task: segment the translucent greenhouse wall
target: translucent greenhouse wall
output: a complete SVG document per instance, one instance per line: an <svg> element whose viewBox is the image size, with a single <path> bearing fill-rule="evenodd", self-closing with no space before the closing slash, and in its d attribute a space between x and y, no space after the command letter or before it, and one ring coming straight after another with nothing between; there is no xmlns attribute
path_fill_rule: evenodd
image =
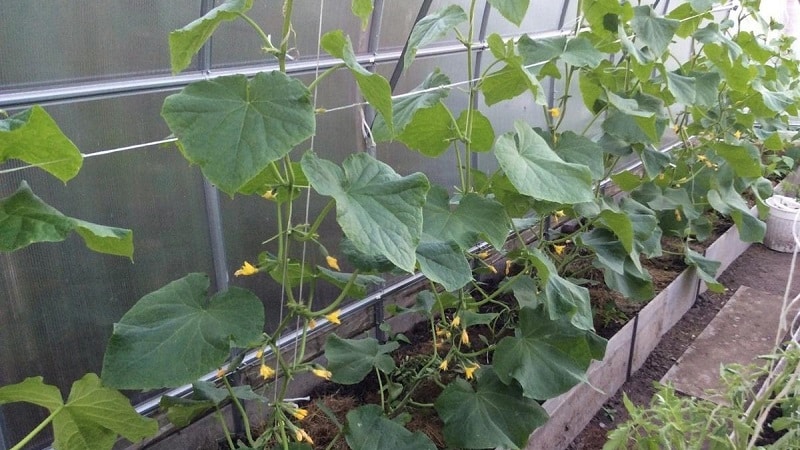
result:
<svg viewBox="0 0 800 450"><path fill-rule="evenodd" d="M0 167L0 195L6 197L25 179L39 196L66 214L90 221L134 230L135 261L90 252L76 236L63 243L34 245L12 254L0 253L0 386L38 375L64 390L85 372L100 372L102 356L113 325L140 297L190 272L211 273L215 290L234 284L254 290L265 303L269 327L278 323L281 303L279 287L266 281L229 277L241 262L262 250L263 229L274 223L263 200L246 198L229 199L205 183L197 167L190 167L173 145L157 145L170 134L159 113L163 99L193 80L236 72L250 74L275 68L272 60L258 58L261 43L243 21L224 25L196 60L195 70L173 77L169 71L168 32L185 25L214 7L214 0L175 0L79 2L63 0L6 0L0 20L0 108L12 113L36 103L43 105L86 156L81 174L65 185L33 169L10 171L20 165L11 162ZM317 30L344 29L366 67L390 78L395 71L400 53L421 7L434 11L453 0L375 0L374 19L365 31L342 1L303 0L294 7L298 57L287 68L298 76L333 63L324 53L318 60ZM455 157L430 160L395 143L368 148L362 133L362 117L371 118L370 112L352 106L319 116L314 148L325 158L339 162L352 152L369 151L404 175L423 169L435 183L453 187L457 182ZM527 16L518 29L481 3L485 29L508 37L529 34L533 39L573 30L578 0L533 0ZM454 41L440 43L419 52L418 62L398 79L393 92L403 94L416 86L437 66L455 83L468 80L461 47ZM514 122L504 118L526 118L534 126L545 126L544 109L525 96L493 107L479 106L500 133L510 130ZM0 450L8 448L44 417L38 409L13 405L0 408ZM330 110L360 102L352 77L343 70L320 85L316 105ZM267 30L280 28L280 2L256 0L251 16ZM563 81L545 82L550 100L564 95ZM568 127L583 130L591 116L570 115ZM462 109L468 99L454 90L447 105ZM684 2L664 0L649 2L665 12ZM325 205L313 196L309 203L312 216ZM482 155L474 163L491 170L494 161ZM479 51L479 60L484 66L491 62L491 53ZM155 394L133 394L133 403L142 402ZM571 101L582 102L576 89ZM338 242L324 242L333 251ZM455 1L468 8L468 0ZM35 445L47 445L45 437Z"/></svg>

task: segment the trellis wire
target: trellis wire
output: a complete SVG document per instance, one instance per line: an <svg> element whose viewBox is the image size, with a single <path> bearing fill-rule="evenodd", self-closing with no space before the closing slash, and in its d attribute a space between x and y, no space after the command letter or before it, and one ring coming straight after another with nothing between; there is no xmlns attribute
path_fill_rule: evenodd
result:
<svg viewBox="0 0 800 450"><path fill-rule="evenodd" d="M321 0L320 3L318 22L318 42L321 42L322 35L325 0ZM306 190L304 217L304 223L309 224L311 190L310 188ZM285 283L281 283L281 287L279 320L283 321L284 307L286 298ZM304 278L305 270L301 270L298 291L298 298L303 303L304 285ZM301 248L301 267L305 267L307 251L307 241L303 240ZM321 55L321 46L317 45L317 61L315 69L315 79L319 76ZM295 333L293 354L296 362L299 344L297 343L301 337L299 333ZM317 100L318 84L315 84L313 95L313 109L317 110ZM274 383L274 401L278 402L278 382ZM316 132L310 137L310 146L313 151L314 148ZM285 281L288 269L288 263L284 267L283 281ZM300 317L297 317L295 324L295 329L300 329ZM291 214L287 219L287 231L292 219ZM274 370L276 374L278 370L278 360L276 358ZM309 309L311 307L309 299Z"/></svg>

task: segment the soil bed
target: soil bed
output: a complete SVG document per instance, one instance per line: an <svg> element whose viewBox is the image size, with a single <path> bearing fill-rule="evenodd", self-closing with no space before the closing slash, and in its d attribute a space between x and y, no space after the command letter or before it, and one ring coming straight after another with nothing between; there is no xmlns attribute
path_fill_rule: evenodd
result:
<svg viewBox="0 0 800 450"><path fill-rule="evenodd" d="M631 377L594 417L590 423L568 448L574 450L601 449L605 442L607 432L626 420L627 414L622 403L622 392L626 393L633 402L639 405L647 405L655 392L653 383L661 379L664 375L740 286L751 286L765 291L782 295L785 290L792 254L774 252L759 244L755 244L739 257L718 279L727 289L723 294L716 294L709 291L700 295L696 303L672 329L666 333L656 348L647 359L643 367ZM800 292L800 280L796 276L792 288L792 292Z"/></svg>
<svg viewBox="0 0 800 450"><path fill-rule="evenodd" d="M346 422L345 414L356 407L365 404L380 404L379 387L373 374L360 383L352 386L344 386L326 383L311 393L312 400L306 407L310 413L303 423L305 429L315 438L315 448L348 449L347 445L338 428ZM595 317L595 326L601 336L610 337L641 309L645 306L648 302L632 302L604 286L602 272L595 270L587 278L596 281L589 286ZM686 268L683 259L680 240L666 236L661 242L667 254L659 258L641 261L652 277L656 294L662 290ZM398 367L412 363L420 355L430 355L433 351L430 335L430 324L425 320L405 334L410 343L402 346L393 354ZM442 423L432 409L415 408L406 425L408 429L426 434L440 448L446 448L442 434ZM442 391L435 383L431 382L429 386L421 386L413 399L418 402L431 404ZM491 336L483 326L470 327L470 340L478 347L485 345L479 334L483 334L492 341L497 342L502 336ZM703 244L709 244L724 232L727 224L720 224L713 237L702 244L692 244L693 249L700 252L704 251ZM597 435L604 440L605 431L601 421L596 417L589 427L596 426L601 432ZM502 296L502 301L510 303L517 302L510 293ZM580 448L602 448L601 442L598 447L575 447ZM670 367L671 363L664 367L662 373ZM440 354L448 349L442 348ZM336 442L328 447L335 438Z"/></svg>

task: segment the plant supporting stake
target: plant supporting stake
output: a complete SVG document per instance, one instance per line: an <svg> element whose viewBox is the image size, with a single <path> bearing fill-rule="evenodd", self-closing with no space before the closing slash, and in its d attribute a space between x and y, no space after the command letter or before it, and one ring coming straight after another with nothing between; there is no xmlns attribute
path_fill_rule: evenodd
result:
<svg viewBox="0 0 800 450"><path fill-rule="evenodd" d="M383 297L379 297L378 301L374 304L373 308L374 314L374 322L375 336L378 341L382 344L386 342L387 338L386 334L381 327L384 320L384 304Z"/></svg>
<svg viewBox="0 0 800 450"><path fill-rule="evenodd" d="M639 318L639 312L634 317L632 334L627 364L626 381L630 381L632 374L632 366L635 349Z"/></svg>

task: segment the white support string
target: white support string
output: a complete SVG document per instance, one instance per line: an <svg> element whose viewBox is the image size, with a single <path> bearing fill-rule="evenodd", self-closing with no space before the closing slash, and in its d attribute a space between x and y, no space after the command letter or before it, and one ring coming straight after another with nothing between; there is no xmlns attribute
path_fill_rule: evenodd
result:
<svg viewBox="0 0 800 450"><path fill-rule="evenodd" d="M166 144L177 142L178 139L173 137L155 141L106 150L85 154L81 153L82 158L86 159L94 157L135 150ZM9 173L35 167L42 167L48 165L55 164L68 160L66 159L57 160L36 164L25 165L18 167L0 170L0 174Z"/></svg>
<svg viewBox="0 0 800 450"><path fill-rule="evenodd" d="M323 24L325 1L321 0L320 4L318 22L318 41L315 72L315 79L319 78L321 57L321 43ZM309 187L306 191L304 214L304 224L309 224L311 190ZM304 278L305 270L301 270L298 291L298 300L303 303L304 287ZM307 242L304 240L301 247L301 268L305 266L307 251ZM283 320L285 297L285 288L282 284L281 290L280 313L280 320ZM293 346L294 358L296 361L299 345L300 333L295 333L294 345ZM318 94L318 84L315 84L313 95L313 108L316 112L317 106ZM310 137L310 148L314 150L315 139L316 133ZM301 318L297 316L295 326L296 331L301 325ZM274 396L276 403L278 399L278 384L275 382L275 391ZM292 218L290 216L288 219L290 227ZM310 300L307 306L311 307ZM279 368L275 367L276 373ZM289 265L283 270L286 271Z"/></svg>

